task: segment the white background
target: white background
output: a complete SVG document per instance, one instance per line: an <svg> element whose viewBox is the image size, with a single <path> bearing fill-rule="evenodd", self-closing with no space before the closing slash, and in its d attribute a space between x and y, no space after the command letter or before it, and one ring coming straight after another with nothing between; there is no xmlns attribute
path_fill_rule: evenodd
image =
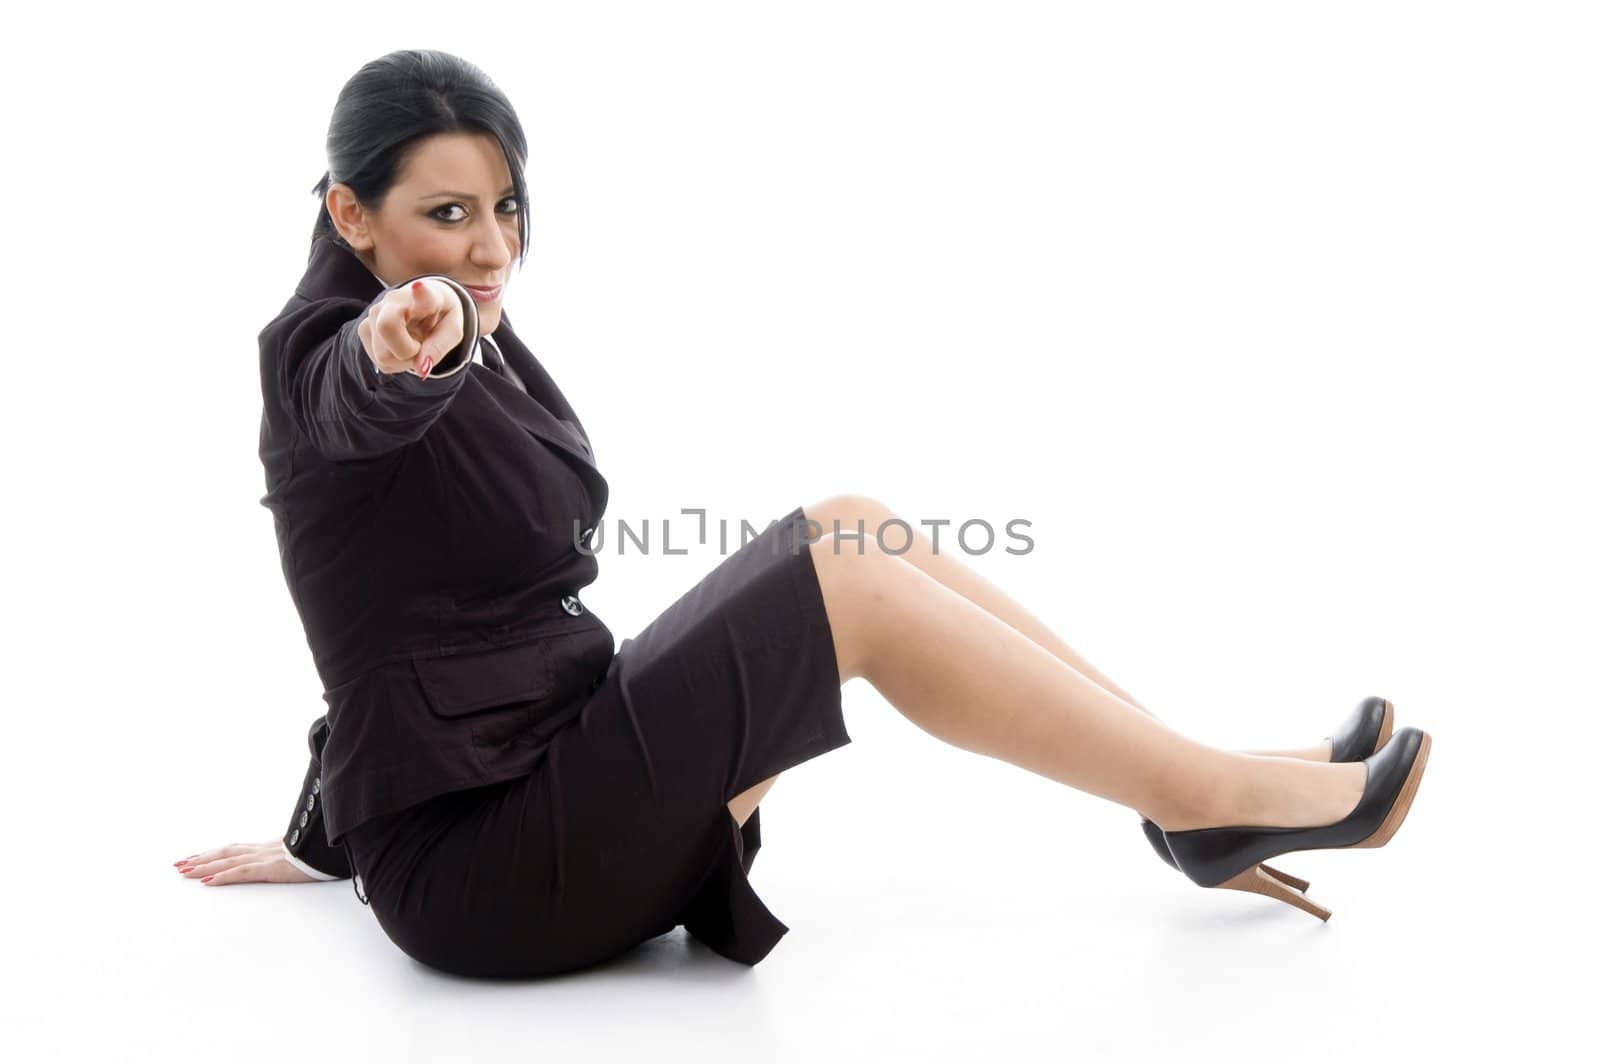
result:
<svg viewBox="0 0 1600 1064"><path fill-rule="evenodd" d="M1597 593L1595 488L1600 38L1592 5L1530 3L813 3L343 4L35 9L8 29L6 211L6 882L2 1023L10 1059L270 1060L623 1059L1403 1059L1431 1049L1579 1053L1588 1039ZM613 966L557 980L491 984L438 974L400 953L345 883L203 888L170 865L198 849L281 834L305 767L305 727L326 707L281 573L258 458L257 336L302 272L333 99L362 62L404 47L438 47L475 61L509 94L531 142L532 251L506 296L513 321L581 414L612 490L606 529L691 508L759 523L843 490L877 496L908 519L1029 519L1034 552L966 557L1165 720L1202 742L1242 749L1313 744L1370 693L1435 737L1428 775L1405 827L1387 848L1284 857L1335 915L1326 925L1264 897L1198 889L1151 856L1131 810L930 739L860 680L844 689L852 745L787 773L763 805L765 845L751 881L792 931L758 967L735 966L675 930ZM719 560L700 546L684 557L606 555L586 599L622 640Z"/></svg>

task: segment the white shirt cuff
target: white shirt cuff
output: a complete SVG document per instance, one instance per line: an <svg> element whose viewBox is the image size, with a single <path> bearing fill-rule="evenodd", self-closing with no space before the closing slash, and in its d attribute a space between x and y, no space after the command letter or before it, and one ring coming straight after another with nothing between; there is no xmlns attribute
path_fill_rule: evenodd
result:
<svg viewBox="0 0 1600 1064"><path fill-rule="evenodd" d="M325 873L313 868L297 858L290 852L285 841L280 838L280 844L285 856L290 863L305 874L317 880L328 881L340 879L341 877Z"/></svg>

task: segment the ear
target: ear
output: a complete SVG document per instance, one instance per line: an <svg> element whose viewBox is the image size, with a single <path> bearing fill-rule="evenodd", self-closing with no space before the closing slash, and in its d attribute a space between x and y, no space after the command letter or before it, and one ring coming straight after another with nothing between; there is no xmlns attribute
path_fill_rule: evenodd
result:
<svg viewBox="0 0 1600 1064"><path fill-rule="evenodd" d="M333 183L327 190L325 204L332 220L340 235L351 248L360 251L370 251L375 243L369 231L367 213L349 186L342 183Z"/></svg>

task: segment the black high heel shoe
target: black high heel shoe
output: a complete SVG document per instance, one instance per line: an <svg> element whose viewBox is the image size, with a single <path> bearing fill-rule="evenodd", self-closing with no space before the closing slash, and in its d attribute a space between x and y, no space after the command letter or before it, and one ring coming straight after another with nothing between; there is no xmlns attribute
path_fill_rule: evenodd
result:
<svg viewBox="0 0 1600 1064"><path fill-rule="evenodd" d="M1330 762L1349 762L1362 761L1384 746L1391 736L1395 717L1394 708L1389 700L1373 695L1363 700L1328 738L1332 744ZM1141 826L1148 841L1158 856L1173 869L1179 868L1168 850L1161 828L1146 818L1141 818ZM1263 872L1302 892L1309 888L1309 882L1287 874L1263 863L1261 867Z"/></svg>
<svg viewBox="0 0 1600 1064"><path fill-rule="evenodd" d="M1400 730L1384 748L1363 761L1368 777L1361 797L1352 812L1332 824L1301 828L1236 826L1164 832L1165 842L1180 871L1199 886L1247 891L1275 898L1327 921L1331 912L1263 871L1261 861L1284 853L1315 849L1380 847L1388 843L1406 817L1422 778L1431 745L1429 734L1409 726Z"/></svg>

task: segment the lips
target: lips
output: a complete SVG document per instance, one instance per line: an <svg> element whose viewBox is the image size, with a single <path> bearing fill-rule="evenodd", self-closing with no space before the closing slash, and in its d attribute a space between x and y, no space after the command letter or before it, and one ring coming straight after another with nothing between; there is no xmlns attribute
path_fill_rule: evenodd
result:
<svg viewBox="0 0 1600 1064"><path fill-rule="evenodd" d="M498 298L502 291L504 285L497 285L489 287L484 287L469 285L463 285L472 295L476 301L485 302Z"/></svg>

